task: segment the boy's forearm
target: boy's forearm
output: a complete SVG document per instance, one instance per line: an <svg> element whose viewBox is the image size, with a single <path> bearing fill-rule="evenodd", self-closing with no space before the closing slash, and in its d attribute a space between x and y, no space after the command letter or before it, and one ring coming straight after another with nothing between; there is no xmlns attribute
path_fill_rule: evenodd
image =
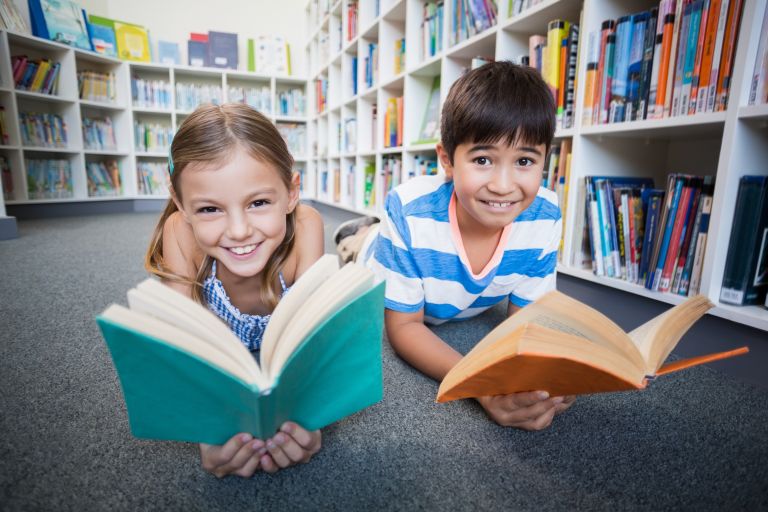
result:
<svg viewBox="0 0 768 512"><path fill-rule="evenodd" d="M436 380L441 381L448 371L461 359L462 355L443 341L421 322L409 322L395 326L387 325L387 334L390 342L399 356L418 370Z"/></svg>

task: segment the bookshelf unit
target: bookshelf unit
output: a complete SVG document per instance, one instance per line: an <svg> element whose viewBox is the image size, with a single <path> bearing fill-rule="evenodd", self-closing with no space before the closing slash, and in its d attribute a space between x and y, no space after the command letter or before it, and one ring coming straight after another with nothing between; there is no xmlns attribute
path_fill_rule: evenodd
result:
<svg viewBox="0 0 768 512"><path fill-rule="evenodd" d="M727 110L719 112L591 126L582 125L583 94L580 88L586 81L586 50L589 32L599 29L601 21L659 6L658 0L546 0L512 17L506 0L498 0L497 25L452 46L449 35L453 1L445 0L441 51L425 58L420 44L424 0L386 0L359 3L357 37L347 39L348 0L309 0L305 8L310 34L307 46L311 82L320 76L327 78L330 98L323 113L310 108L310 173L327 181L325 192L319 188L309 191L317 201L363 214L381 215L383 203L377 192L377 204L368 208L364 202L365 166L373 162L378 186L385 159L393 155L402 158L402 181L407 180L415 157L435 158L434 144L415 144L433 78L439 74L441 106L452 84L475 57L483 56L501 60L514 60L528 52L528 37L547 33L547 22L559 18L580 24L580 33L573 127L556 131L555 144L564 138L572 138L570 177L566 192L564 248L557 272L669 304L682 303L684 296L650 291L641 286L617 279L597 276L573 262L579 238L575 225L580 182L589 175L653 177L657 187L662 187L671 172L715 176L715 189L700 290L716 305L710 314L768 332L768 309L760 306L732 307L718 301L731 229L739 178L746 174L768 175L768 104L748 106L750 78L758 46L766 0L744 1ZM386 149L383 143L384 115L388 98L403 95L403 145ZM351 152L336 145L334 122L356 116L356 144ZM372 87L366 87L364 58L371 43L379 44L379 75ZM395 75L392 64L395 39L406 37L406 71ZM335 27L341 27L340 46L329 45L326 57L319 51L321 34L332 32ZM332 167L341 166L342 192L335 200ZM351 57L358 56L358 94L352 94ZM353 178L345 177L344 168L354 162ZM336 68L341 61L340 82Z"/></svg>
<svg viewBox="0 0 768 512"><path fill-rule="evenodd" d="M167 192L161 187L149 194L139 189L139 168L146 163L163 169L167 162L168 146L167 141L199 102L210 100L220 103L246 100L276 123L304 127L302 146L308 148L306 112L308 108L306 81L303 77L261 74L235 70L129 62L103 56L25 34L2 30L0 34L0 104L4 109L10 143L0 146L0 154L9 162L14 188L13 197L5 200L0 196L0 219L6 216L6 207L59 203L78 203L111 200L167 199ZM46 58L61 63L57 92L51 95L14 89L11 56L26 55L33 59ZM71 193L66 197L34 198L28 192L28 170L26 162L31 159L42 160L56 159L67 161L71 172ZM24 143L18 118L23 112L59 115L67 127L67 144L62 147L44 147ZM86 166L106 162L117 161L122 188L111 196L89 194ZM84 72L109 73L114 75L114 92L111 98L81 99L78 88L78 74ZM83 122L93 120L109 125L114 133L114 145L87 144L82 130ZM276 105L279 94L288 92L298 88L303 95L303 107L283 115ZM137 100L135 79L154 84L164 84L164 95L159 96L163 101ZM137 125L150 130L152 142L149 146L136 133ZM306 154L294 154L297 169L306 175ZM187 101L190 95L199 101Z"/></svg>

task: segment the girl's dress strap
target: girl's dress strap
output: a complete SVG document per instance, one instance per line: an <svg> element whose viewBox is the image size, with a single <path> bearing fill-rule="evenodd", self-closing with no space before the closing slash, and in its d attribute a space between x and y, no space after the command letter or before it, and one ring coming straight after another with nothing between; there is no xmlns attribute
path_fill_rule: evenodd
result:
<svg viewBox="0 0 768 512"><path fill-rule="evenodd" d="M285 282L282 272L279 272L279 278L283 293L285 293L288 289L288 288Z"/></svg>

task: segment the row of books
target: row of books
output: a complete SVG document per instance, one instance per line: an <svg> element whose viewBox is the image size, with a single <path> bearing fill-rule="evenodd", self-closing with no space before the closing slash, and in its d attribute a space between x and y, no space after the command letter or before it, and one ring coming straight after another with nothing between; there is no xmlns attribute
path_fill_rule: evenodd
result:
<svg viewBox="0 0 768 512"><path fill-rule="evenodd" d="M395 40L394 45L394 74L397 75L405 71L406 63L406 59L405 55L406 49L406 45L405 38L400 38Z"/></svg>
<svg viewBox="0 0 768 512"><path fill-rule="evenodd" d="M411 165L408 171L409 178L428 175L436 175L438 172L438 163L436 158L416 155L411 158Z"/></svg>
<svg viewBox="0 0 768 512"><path fill-rule="evenodd" d="M166 163L139 161L137 164L137 179L138 193L142 195L165 195L168 193L169 181L168 168Z"/></svg>
<svg viewBox="0 0 768 512"><path fill-rule="evenodd" d="M0 106L0 144L6 145L10 144L10 135L5 115L5 108L2 106Z"/></svg>
<svg viewBox="0 0 768 512"><path fill-rule="evenodd" d="M306 97L303 89L297 88L279 91L278 90L277 97L278 114L288 116L303 116L306 112Z"/></svg>
<svg viewBox="0 0 768 512"><path fill-rule="evenodd" d="M132 103L134 107L170 110L172 107L172 92L171 85L168 81L160 80L150 80L137 77L132 77L131 82L131 87Z"/></svg>
<svg viewBox="0 0 768 512"><path fill-rule="evenodd" d="M748 102L751 105L768 103L768 4L764 9L760 35L760 41L752 71L752 80L750 86L750 92Z"/></svg>
<svg viewBox="0 0 768 512"><path fill-rule="evenodd" d="M422 59L427 59L441 52L443 43L442 38L444 22L444 4L443 0L425 2L423 8L423 20L421 25Z"/></svg>
<svg viewBox="0 0 768 512"><path fill-rule="evenodd" d="M365 208L369 209L373 209L376 207L377 201L375 186L376 177L375 166L375 161L369 161L365 164L363 173L364 175L363 203Z"/></svg>
<svg viewBox="0 0 768 512"><path fill-rule="evenodd" d="M400 156L392 155L382 157L382 166L380 174L379 188L382 192L382 200L385 200L388 193L400 184L402 179L402 160Z"/></svg>
<svg viewBox="0 0 768 512"><path fill-rule="evenodd" d="M321 114L325 111L327 104L328 81L326 77L321 77L315 80L315 110L317 114Z"/></svg>
<svg viewBox="0 0 768 512"><path fill-rule="evenodd" d="M347 37L346 41L351 41L357 37L358 31L358 22L359 24L358 15L358 0L350 0L347 5L347 31L346 29Z"/></svg>
<svg viewBox="0 0 768 512"><path fill-rule="evenodd" d="M27 173L27 190L29 199L56 199L69 198L73 197L72 175L70 161L66 159L25 159L25 165Z"/></svg>
<svg viewBox="0 0 768 512"><path fill-rule="evenodd" d="M116 138L111 117L97 118L91 118L87 117L82 120L82 127L84 147L90 150L115 150L117 147Z"/></svg>
<svg viewBox="0 0 768 512"><path fill-rule="evenodd" d="M742 10L743 0L662 0L657 8L604 21L600 30L589 34L586 83L584 89L584 113L582 125L599 124L645 119L653 119L725 110L727 104Z"/></svg>
<svg viewBox="0 0 768 512"><path fill-rule="evenodd" d="M110 72L84 71L77 72L78 84L79 98L85 100L107 102L114 102L116 98L116 77L114 73Z"/></svg>
<svg viewBox="0 0 768 512"><path fill-rule="evenodd" d="M653 180L649 178L611 177L585 177L585 233L583 241L588 242L593 271L597 275L611 277L642 285L650 290L690 296L698 294L712 203L714 182L711 176L702 177L683 174L670 174L665 189L655 189Z"/></svg>
<svg viewBox="0 0 768 512"><path fill-rule="evenodd" d="M271 90L269 86L265 85L261 87L251 87L231 86L228 87L228 98L230 102L236 102L246 104L261 112L268 114L272 112L272 105Z"/></svg>
<svg viewBox="0 0 768 512"><path fill-rule="evenodd" d="M30 147L63 148L67 147L67 126L62 117L57 114L43 113L21 113L19 117L22 145Z"/></svg>
<svg viewBox="0 0 768 512"><path fill-rule="evenodd" d="M122 188L118 163L114 160L107 160L109 161L89 162L86 165L87 188L89 197L94 197L117 196L121 194Z"/></svg>
<svg viewBox="0 0 768 512"><path fill-rule="evenodd" d="M484 31L491 27L496 25L497 21L498 11L497 5L495 0L452 0L453 4L451 24L451 29L449 34L451 46L456 44Z"/></svg>
<svg viewBox="0 0 768 512"><path fill-rule="evenodd" d="M177 110L191 112L199 105L211 103L217 105L222 103L223 93L221 85L211 84L198 84L177 82L175 87L176 97L176 106Z"/></svg>
<svg viewBox="0 0 768 512"><path fill-rule="evenodd" d="M307 154L307 140L306 123L297 123L277 122L276 127L287 144L289 152L296 158L299 157L305 157Z"/></svg>
<svg viewBox="0 0 768 512"><path fill-rule="evenodd" d="M547 0L509 0L508 7L509 16L512 17L518 15L531 8Z"/></svg>
<svg viewBox="0 0 768 512"><path fill-rule="evenodd" d="M387 105L384 120L384 143L383 148L403 146L403 96L390 98L387 101Z"/></svg>
<svg viewBox="0 0 768 512"><path fill-rule="evenodd" d="M529 37L529 46L528 65L537 69L549 86L555 100L557 108L557 128L572 128L573 122L575 99L576 69L578 57L579 33L579 25L568 21L558 19L547 22L547 35L534 35ZM522 62L526 62L523 56Z"/></svg>
<svg viewBox="0 0 768 512"><path fill-rule="evenodd" d="M33 60L24 55L12 57L12 72L16 89L44 94L56 94L58 90L59 77L61 66L60 62L54 62L48 59L41 59Z"/></svg>
<svg viewBox="0 0 768 512"><path fill-rule="evenodd" d="M373 87L378 81L379 66L378 65L379 52L377 43L368 43L367 54L364 58L364 73L363 82L365 85L366 89Z"/></svg>
<svg viewBox="0 0 768 512"><path fill-rule="evenodd" d="M171 126L167 124L144 122L134 120L134 139L136 150L142 152L166 152L170 146L173 138L174 133Z"/></svg>

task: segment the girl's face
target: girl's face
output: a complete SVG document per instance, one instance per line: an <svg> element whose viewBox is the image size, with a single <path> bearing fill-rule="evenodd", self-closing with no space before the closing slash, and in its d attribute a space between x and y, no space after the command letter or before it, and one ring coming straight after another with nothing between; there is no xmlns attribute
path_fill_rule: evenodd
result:
<svg viewBox="0 0 768 512"><path fill-rule="evenodd" d="M216 260L235 276L244 278L256 276L264 269L269 258L282 242L286 232L286 215L296 207L298 200L298 185L294 182L289 190L279 176L278 170L270 163L256 159L238 144L231 157L224 165L190 163L184 170L179 182L182 202L174 195L174 200L192 229L197 242L203 252Z"/></svg>

